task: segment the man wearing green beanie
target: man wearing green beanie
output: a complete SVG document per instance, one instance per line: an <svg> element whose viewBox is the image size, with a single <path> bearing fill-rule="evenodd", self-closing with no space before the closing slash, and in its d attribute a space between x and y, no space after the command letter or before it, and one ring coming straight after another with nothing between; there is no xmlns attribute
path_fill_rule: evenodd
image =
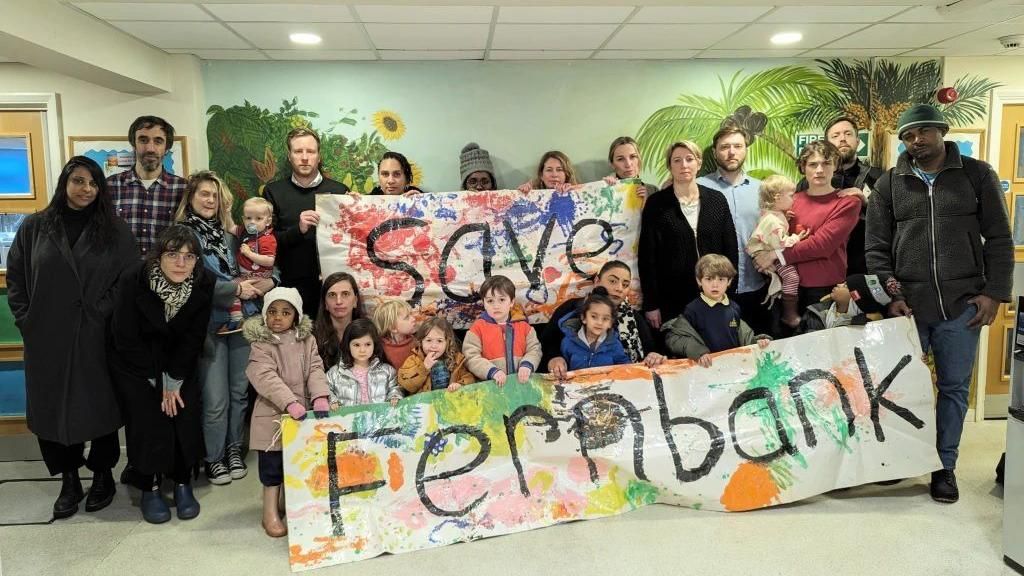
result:
<svg viewBox="0 0 1024 576"><path fill-rule="evenodd" d="M942 141L949 127L940 110L924 103L910 107L898 119L898 136L906 147L894 167L879 179L867 211L866 256L868 271L881 277L894 301L887 306L890 315L912 316L915 321L924 352L932 351L936 366L938 395L936 406L937 449L944 469L932 473L930 490L933 500L953 504L959 497L954 470L968 402L968 393L981 327L994 321L1000 302L1010 302L1012 287L1013 247L1007 213L995 171L986 163L960 154L955 143Z"/></svg>

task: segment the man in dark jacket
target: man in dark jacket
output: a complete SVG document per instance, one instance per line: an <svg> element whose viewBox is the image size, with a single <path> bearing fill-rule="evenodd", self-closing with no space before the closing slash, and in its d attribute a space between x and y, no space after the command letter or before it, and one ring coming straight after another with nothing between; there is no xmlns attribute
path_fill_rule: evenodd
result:
<svg viewBox="0 0 1024 576"><path fill-rule="evenodd" d="M831 183L833 187L840 190L859 189L866 200L873 191L877 180L883 173L882 169L870 166L859 159L857 153L860 142L858 126L853 118L846 116L841 116L832 120L825 128L825 138L839 150L840 156ZM849 238L847 246L847 274L866 274L865 249L865 227L866 201L862 205L861 215ZM798 183L797 190L802 191L809 187L805 178Z"/></svg>
<svg viewBox="0 0 1024 576"><path fill-rule="evenodd" d="M273 207L273 226L278 245L278 252L275 262L281 272L281 285L298 289L302 297L304 309L303 313L314 319L317 314L320 297L320 269L316 244L316 228L320 218L315 208L315 194L344 194L350 192L346 185L326 177L321 173L320 140L316 132L306 128L296 128L287 135L288 158L292 169L289 177L267 184L263 194Z"/></svg>
<svg viewBox="0 0 1024 576"><path fill-rule="evenodd" d="M931 475L931 495L937 502L957 502L959 495L954 472L968 399L968 392L981 327L994 321L1000 302L1010 302L1012 283L1013 247L1007 214L997 175L988 164L960 154L956 144L942 141L949 127L939 110L924 104L911 107L898 118L898 135L907 148L893 168L880 178L869 203L867 218L866 259L869 272L881 276L894 300L889 306L890 315L914 316L924 352L933 351L937 375L938 398L936 408L937 446L943 469Z"/></svg>

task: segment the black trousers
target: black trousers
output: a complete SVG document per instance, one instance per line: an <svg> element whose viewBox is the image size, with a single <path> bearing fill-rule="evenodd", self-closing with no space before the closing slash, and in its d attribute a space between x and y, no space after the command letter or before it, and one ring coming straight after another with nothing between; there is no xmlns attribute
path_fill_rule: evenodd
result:
<svg viewBox="0 0 1024 576"><path fill-rule="evenodd" d="M186 460L182 453L180 442L175 442L175 447L173 469L171 477L175 484L190 484L193 476L196 471L196 465L186 463ZM163 478L163 474L140 474L137 481L137 487L143 490L148 490L160 486Z"/></svg>
<svg viewBox="0 0 1024 576"><path fill-rule="evenodd" d="M269 487L278 486L283 483L283 453L280 451L261 451L257 451L258 457L258 467L260 480L263 485Z"/></svg>
<svg viewBox="0 0 1024 576"><path fill-rule="evenodd" d="M39 447L48 470L51 475L55 475L78 470L83 464L92 472L110 471L117 463L120 456L120 450L118 432L116 431L92 440L88 458L83 458L85 443L66 445L55 442L38 438Z"/></svg>
<svg viewBox="0 0 1024 576"><path fill-rule="evenodd" d="M740 307L742 320L748 324L756 335L773 335L773 324L772 309L762 303L767 295L768 287L767 281L759 290L742 293L737 293L731 296Z"/></svg>

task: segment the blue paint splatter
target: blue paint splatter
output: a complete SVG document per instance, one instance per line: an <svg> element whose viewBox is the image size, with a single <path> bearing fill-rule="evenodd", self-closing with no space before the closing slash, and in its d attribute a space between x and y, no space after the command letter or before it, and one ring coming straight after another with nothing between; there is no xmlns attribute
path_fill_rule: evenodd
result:
<svg viewBox="0 0 1024 576"><path fill-rule="evenodd" d="M571 194L559 194L557 193L552 195L547 207L548 215L554 215L559 226L566 237L570 234L576 219L576 202Z"/></svg>

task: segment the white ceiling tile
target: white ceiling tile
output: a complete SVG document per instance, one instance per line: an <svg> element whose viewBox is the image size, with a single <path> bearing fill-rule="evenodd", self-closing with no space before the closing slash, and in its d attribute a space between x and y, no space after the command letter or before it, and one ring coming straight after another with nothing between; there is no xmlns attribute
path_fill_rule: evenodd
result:
<svg viewBox="0 0 1024 576"><path fill-rule="evenodd" d="M762 18L759 22L772 23L778 22L785 23L789 22L820 23L870 23L883 20L901 11L906 10L910 6L867 6L863 5L849 6L815 6L783 6Z"/></svg>
<svg viewBox="0 0 1024 576"><path fill-rule="evenodd" d="M496 24L490 48L497 49L574 50L598 48L618 26L611 24Z"/></svg>
<svg viewBox="0 0 1024 576"><path fill-rule="evenodd" d="M936 48L924 48L905 52L900 55L902 57L932 57L955 56L987 56L998 55L1005 50L1000 47L995 52L990 49L970 47L964 47L960 48L954 47Z"/></svg>
<svg viewBox="0 0 1024 576"><path fill-rule="evenodd" d="M934 44L935 47L962 47L969 46L989 53L1003 51L1002 45L998 40L1001 36L1024 34L1024 18L1018 18L1011 21L987 26L960 36L942 41Z"/></svg>
<svg viewBox="0 0 1024 576"><path fill-rule="evenodd" d="M371 48L367 44L359 24L347 23L261 23L229 23L230 27L258 48L273 49L323 50L337 49L342 50ZM314 33L322 37L322 42L316 46L303 47L290 41L289 34L300 32Z"/></svg>
<svg viewBox="0 0 1024 576"><path fill-rule="evenodd" d="M633 23L668 24L674 23L689 24L698 22L717 23L752 22L770 10L773 6L644 6L629 22Z"/></svg>
<svg viewBox="0 0 1024 576"><path fill-rule="evenodd" d="M897 48L874 49L870 48L859 48L843 49L823 48L809 50L800 56L815 58L846 58L844 57L857 58L884 57L897 55L905 51L905 49Z"/></svg>
<svg viewBox="0 0 1024 576"><path fill-rule="evenodd" d="M631 6L549 6L545 7L535 6L501 6L499 10L497 22L502 23L524 23L528 24L543 23L620 23L635 9Z"/></svg>
<svg viewBox="0 0 1024 576"><path fill-rule="evenodd" d="M355 7L363 23L418 23L422 24L437 23L482 23L489 24L493 14L494 7L488 6L445 6L375 5L360 5Z"/></svg>
<svg viewBox="0 0 1024 576"><path fill-rule="evenodd" d="M380 50L379 53L382 60L483 60L485 50L446 51L420 50Z"/></svg>
<svg viewBox="0 0 1024 576"><path fill-rule="evenodd" d="M944 15L938 12L934 6L919 6L908 11L890 18L889 22L928 23L987 22L989 23L1000 22L1013 18L1024 15L1024 5L1006 5L1000 6L996 10L991 5L949 15Z"/></svg>
<svg viewBox="0 0 1024 576"><path fill-rule="evenodd" d="M194 22L172 22L124 21L122 22L111 22L111 24L151 45L164 49L175 48L206 49L241 49L251 47L220 23Z"/></svg>
<svg viewBox="0 0 1024 576"><path fill-rule="evenodd" d="M675 60L692 58L698 51L696 50L601 50L595 54L594 59L635 60Z"/></svg>
<svg viewBox="0 0 1024 576"><path fill-rule="evenodd" d="M123 20L162 21L213 21L212 17L197 6L191 4L169 3L132 3L110 2L80 2L73 5L95 16L108 21Z"/></svg>
<svg viewBox="0 0 1024 576"><path fill-rule="evenodd" d="M192 54L204 60L267 60L266 56L260 51L256 50L249 50L185 49L170 49L166 51L170 53L187 54Z"/></svg>
<svg viewBox="0 0 1024 576"><path fill-rule="evenodd" d="M757 23L744 28L741 33L725 37L713 47L717 49L806 49L820 46L863 28L866 24L843 24L817 25L779 23L763 24ZM774 35L783 32L799 32L803 34L802 40L797 43L776 47L770 42L770 38Z"/></svg>
<svg viewBox="0 0 1024 576"><path fill-rule="evenodd" d="M415 50L472 50L485 49L489 32L489 25L485 24L366 24L365 27L374 45L380 49Z"/></svg>
<svg viewBox="0 0 1024 576"><path fill-rule="evenodd" d="M887 48L917 48L927 44L937 42L969 31L978 28L981 24L923 24L907 24L881 23L876 24L856 33L829 44L827 48L851 48L864 47Z"/></svg>
<svg viewBox="0 0 1024 576"><path fill-rule="evenodd" d="M739 23L730 24L626 24L605 47L611 49L648 49L652 50L667 49L701 49L706 48L740 29L744 25Z"/></svg>
<svg viewBox="0 0 1024 576"><path fill-rule="evenodd" d="M371 50L267 50L263 51L273 60L374 60L376 59L375 53Z"/></svg>
<svg viewBox="0 0 1024 576"><path fill-rule="evenodd" d="M210 3L204 4L205 8L222 20L228 22L354 22L349 6L345 5L296 4L288 2L281 2L276 4L268 4L234 3L230 4Z"/></svg>
<svg viewBox="0 0 1024 576"><path fill-rule="evenodd" d="M790 58L795 57L804 51L800 49L776 49L774 50L706 50L700 53L696 58L705 59L736 59L759 58Z"/></svg>
<svg viewBox="0 0 1024 576"><path fill-rule="evenodd" d="M489 60L555 60L586 59L594 52L591 50L491 50L489 54Z"/></svg>

